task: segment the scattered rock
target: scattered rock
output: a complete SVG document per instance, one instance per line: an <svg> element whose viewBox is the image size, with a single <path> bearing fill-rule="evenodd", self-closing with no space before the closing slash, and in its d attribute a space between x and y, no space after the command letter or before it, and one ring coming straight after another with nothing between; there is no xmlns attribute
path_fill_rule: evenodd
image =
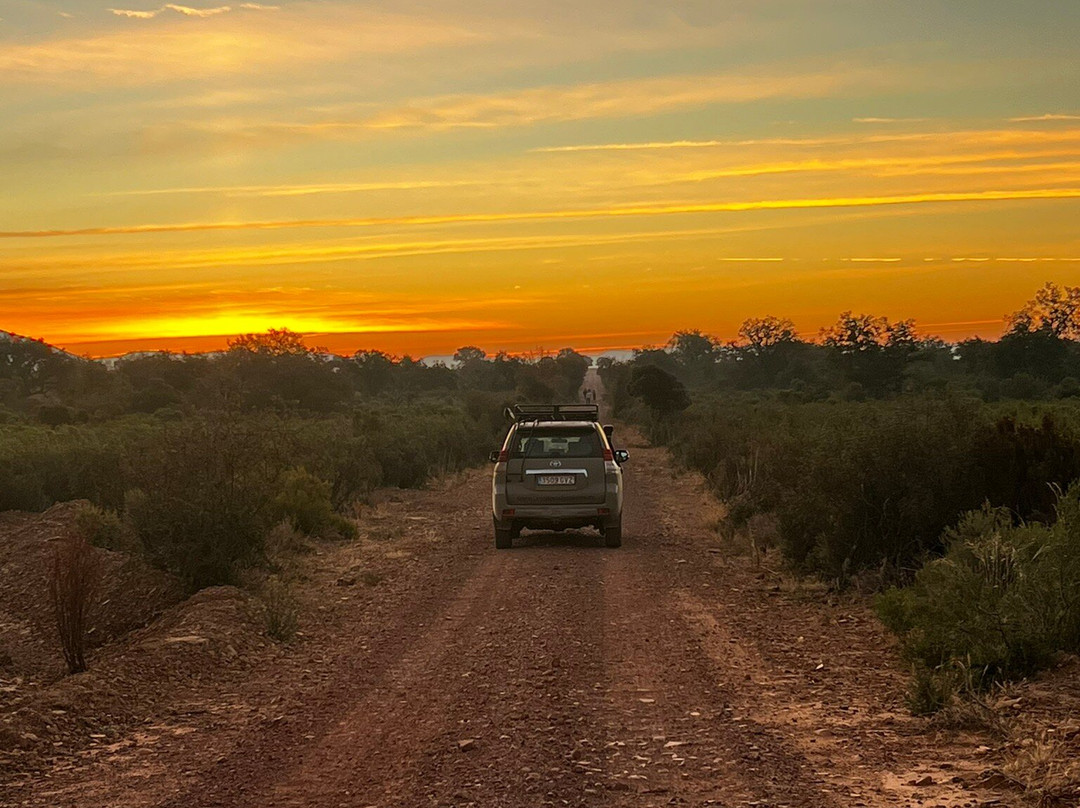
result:
<svg viewBox="0 0 1080 808"><path fill-rule="evenodd" d="M458 749L462 752L468 752L477 748L476 739L463 739L458 741Z"/></svg>
<svg viewBox="0 0 1080 808"><path fill-rule="evenodd" d="M176 644L199 645L208 643L210 641L205 637L194 635L186 635L182 636L167 637L164 641L167 644Z"/></svg>

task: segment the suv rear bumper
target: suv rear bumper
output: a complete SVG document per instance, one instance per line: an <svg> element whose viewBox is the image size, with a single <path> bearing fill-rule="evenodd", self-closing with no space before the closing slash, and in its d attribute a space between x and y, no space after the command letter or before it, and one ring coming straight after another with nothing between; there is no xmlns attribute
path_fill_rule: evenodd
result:
<svg viewBox="0 0 1080 808"><path fill-rule="evenodd" d="M610 493L604 504L542 505L509 506L496 500L493 517L496 529L528 528L533 529L560 529L593 526L602 529L619 525L622 517L622 506L621 495Z"/></svg>

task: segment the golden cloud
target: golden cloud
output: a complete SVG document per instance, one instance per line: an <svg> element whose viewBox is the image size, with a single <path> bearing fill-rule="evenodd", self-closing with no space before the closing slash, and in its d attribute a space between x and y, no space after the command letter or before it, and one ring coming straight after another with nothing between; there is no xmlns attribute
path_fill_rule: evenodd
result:
<svg viewBox="0 0 1080 808"><path fill-rule="evenodd" d="M179 19L159 23L135 35L128 29L75 38L56 39L30 44L14 43L0 44L0 83L7 85L27 84L100 85L110 88L229 75L254 75L275 67L295 69L300 65L351 58L357 54L378 55L415 52L429 47L474 44L485 36L454 23L365 10L347 6L336 6L334 15L321 15L303 7L281 9L278 13L265 16L257 27L228 11L236 9L275 10L273 6L247 3L203 9L172 4L148 11L112 9L114 14L131 18L151 19L168 10L175 17L201 17L205 24L194 27Z"/></svg>
<svg viewBox="0 0 1080 808"><path fill-rule="evenodd" d="M867 69L845 68L836 70L796 71L773 75L741 74L705 74L541 87L493 94L458 94L422 99L352 122L318 124L322 126L374 129L424 129L485 128L600 118L641 116L724 103L740 103L777 98L821 98L852 90L884 89L901 83L901 77Z"/></svg>
<svg viewBox="0 0 1080 808"><path fill-rule="evenodd" d="M1016 129L995 129L991 130L954 130L939 132L911 132L907 133L851 136L841 135L817 138L765 138L722 140L680 140L582 144L534 148L532 151L540 153L570 153L574 152L706 149L741 147L776 146L808 147L897 143L913 142L920 143L937 141L944 145L954 145L959 142L970 144L1015 144L1019 145L1068 142L1080 145L1080 129L1048 130Z"/></svg>
<svg viewBox="0 0 1080 808"><path fill-rule="evenodd" d="M794 210L975 202L1080 199L1080 188L1050 188L904 194L887 196L866 196L738 201L711 203L669 203L561 210L488 213L444 214L391 217L367 217L328 219L198 222L36 230L0 231L0 238L49 238L75 236L133 235L137 234L314 228L343 228L385 226L413 226L658 216L764 210Z"/></svg>
<svg viewBox="0 0 1080 808"><path fill-rule="evenodd" d="M109 11L115 15L124 17L140 19L151 19L162 13L170 11L186 16L203 18L233 11L233 6L224 6L205 8L197 8L174 4L166 4L157 9L151 10L134 10L110 8ZM276 10L277 7L261 6L254 4L243 4L243 8L266 10Z"/></svg>

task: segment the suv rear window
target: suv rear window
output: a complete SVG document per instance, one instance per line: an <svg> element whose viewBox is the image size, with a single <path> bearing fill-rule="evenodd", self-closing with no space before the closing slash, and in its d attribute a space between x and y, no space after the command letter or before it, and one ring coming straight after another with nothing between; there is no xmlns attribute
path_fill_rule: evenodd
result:
<svg viewBox="0 0 1080 808"><path fill-rule="evenodd" d="M587 427L531 428L526 426L517 430L511 442L510 457L515 458L523 457L541 459L602 457L603 449L600 438L595 428Z"/></svg>

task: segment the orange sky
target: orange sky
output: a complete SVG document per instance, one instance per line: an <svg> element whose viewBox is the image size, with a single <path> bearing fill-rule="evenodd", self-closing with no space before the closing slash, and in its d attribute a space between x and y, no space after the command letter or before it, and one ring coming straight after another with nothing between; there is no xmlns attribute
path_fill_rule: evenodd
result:
<svg viewBox="0 0 1080 808"><path fill-rule="evenodd" d="M447 354L463 344L520 351L571 345L585 351L665 342L674 330L696 328L730 339L747 316L788 316L809 336L847 309L918 320L923 330L949 338L998 334L1002 320L1047 281L1080 284L1080 56L1080 6L984 0L975 19L958 4L775 0L657 3L604 0L579 9L557 2L414 2L299 2L108 7L84 0L22 1L0 18L0 176L0 327L96 356L156 348L191 350L222 347L228 334L288 327L337 352L376 347L397 354Z"/></svg>

